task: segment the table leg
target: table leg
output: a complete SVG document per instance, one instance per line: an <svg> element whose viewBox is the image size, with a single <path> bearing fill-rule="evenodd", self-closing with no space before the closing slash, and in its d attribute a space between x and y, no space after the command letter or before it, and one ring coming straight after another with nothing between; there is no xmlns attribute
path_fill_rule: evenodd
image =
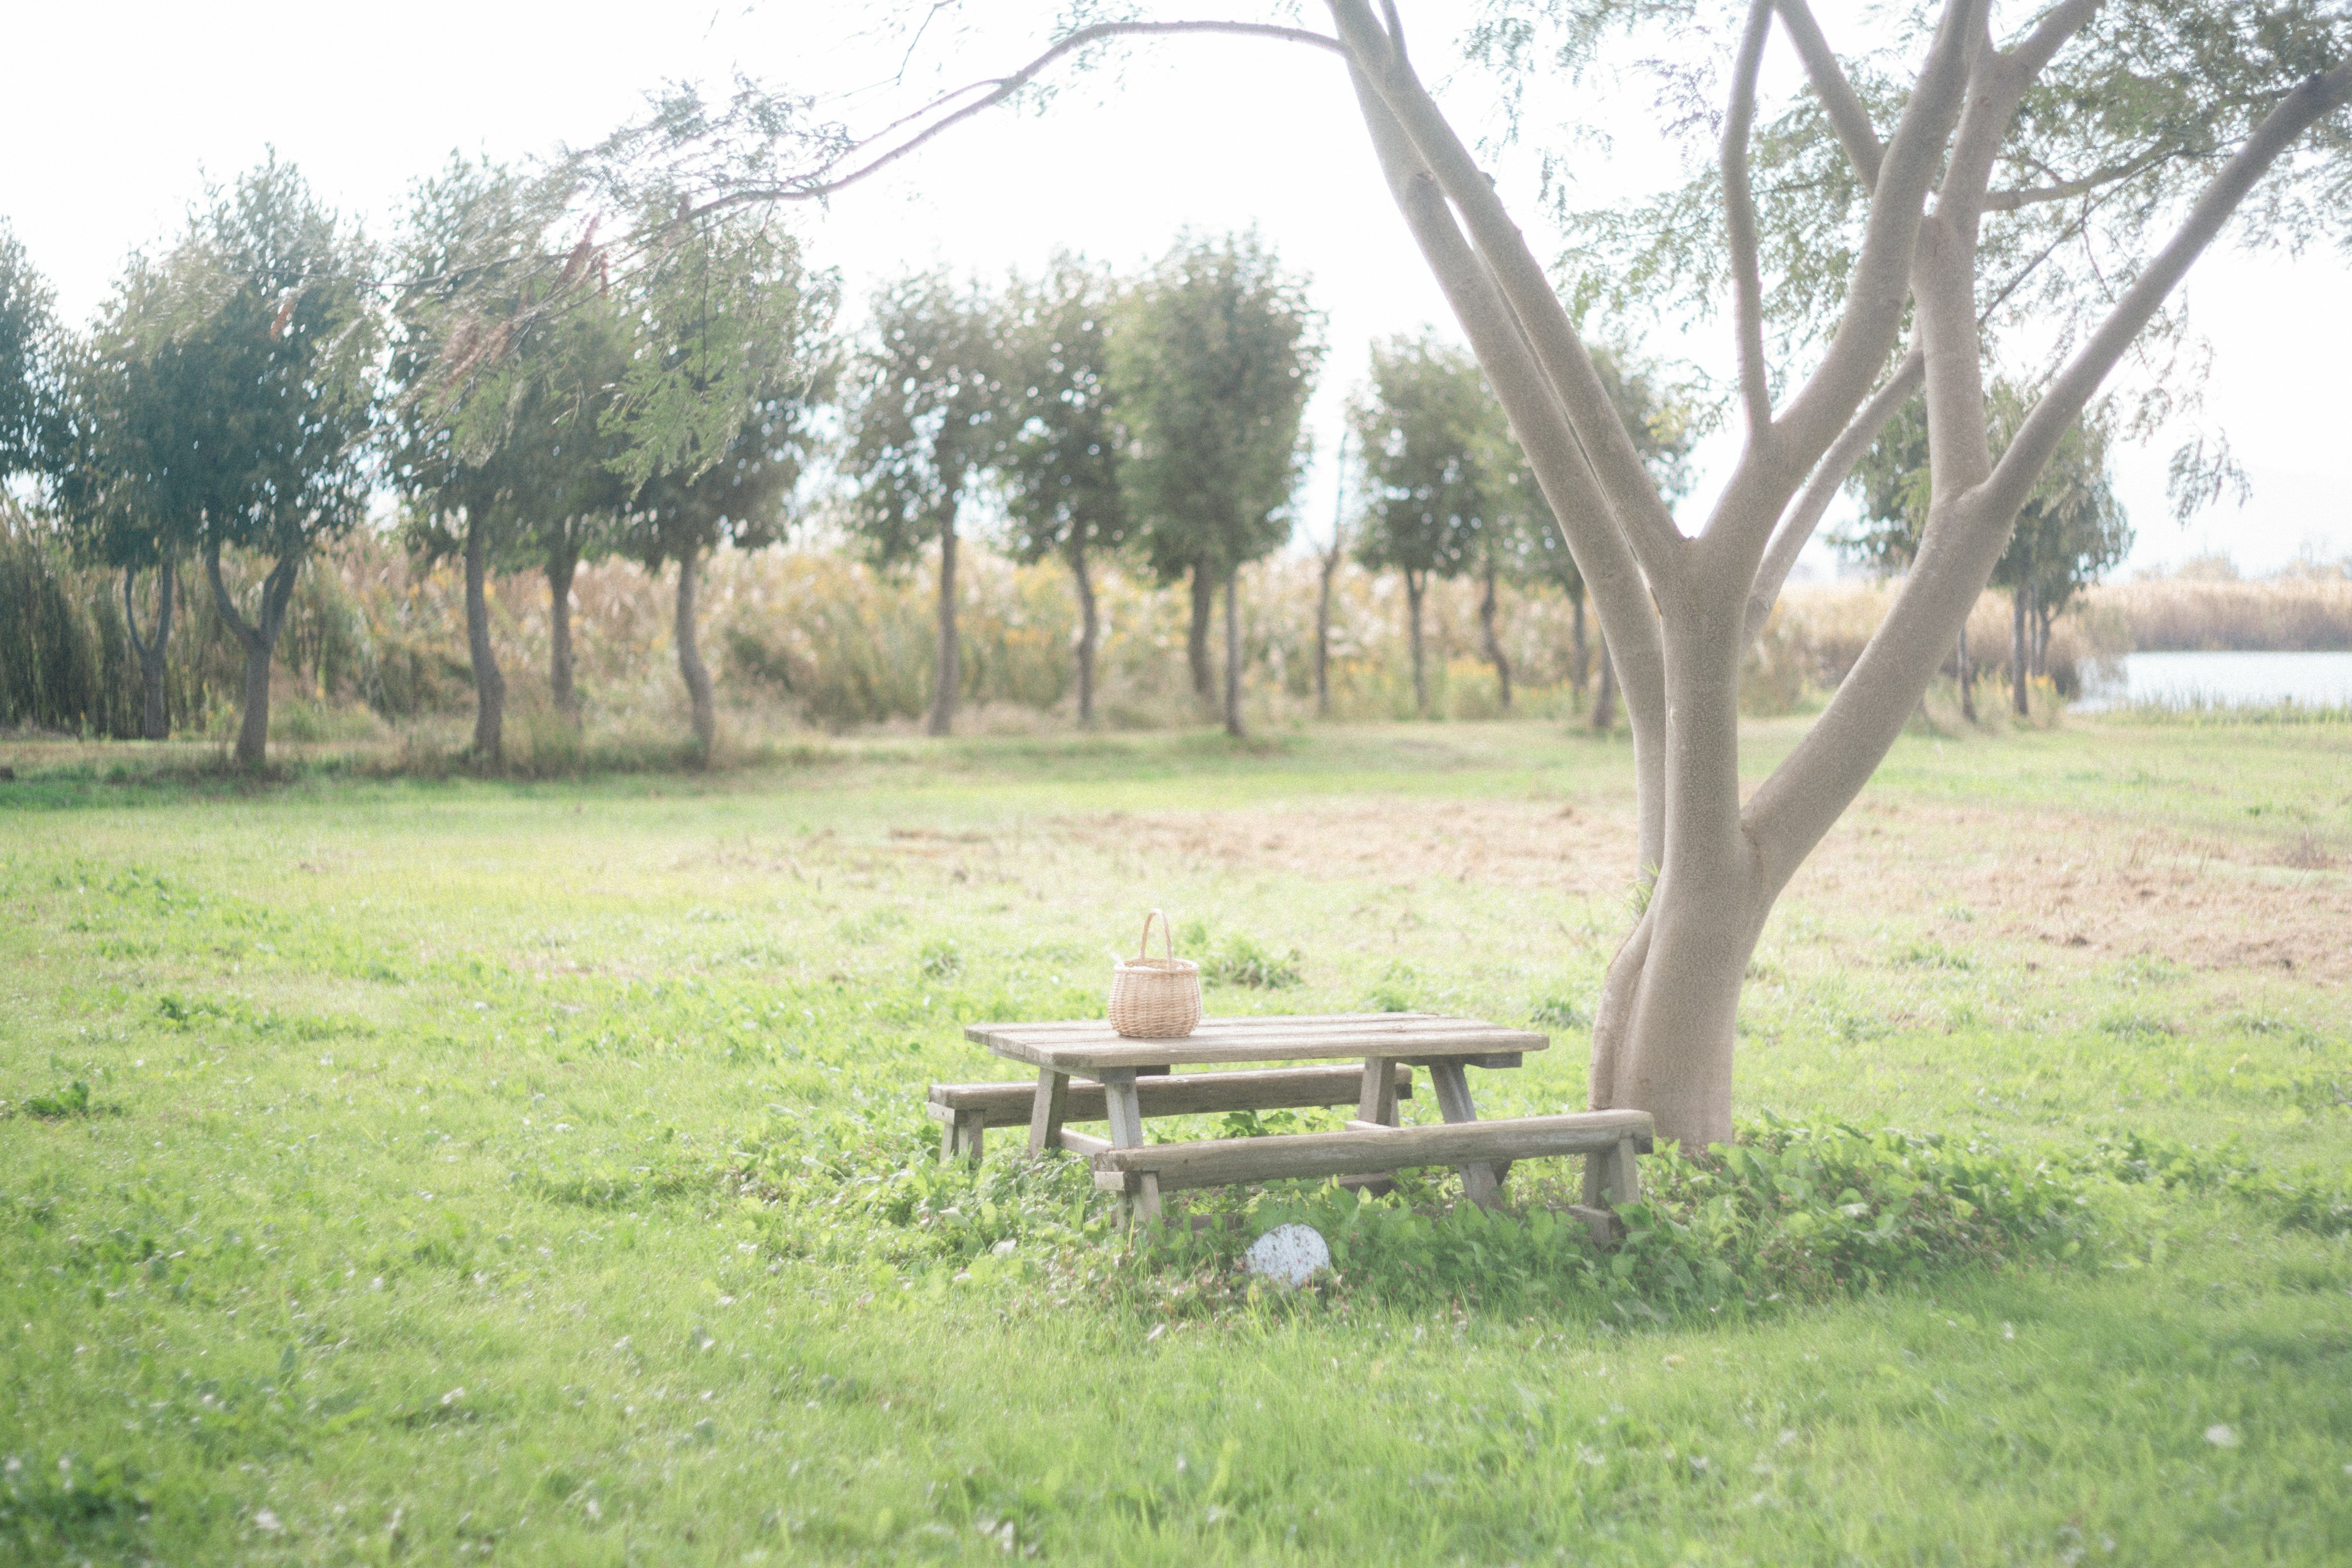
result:
<svg viewBox="0 0 2352 1568"><path fill-rule="evenodd" d="M1115 1148L1138 1148L1143 1144L1142 1121L1136 1087L1137 1068L1105 1068L1095 1075L1105 1089L1111 1144ZM1145 1172L1137 1178L1139 1190L1130 1196L1130 1212L1139 1220L1155 1223L1161 1217L1158 1174Z"/></svg>
<svg viewBox="0 0 2352 1568"><path fill-rule="evenodd" d="M1589 1208L1613 1207L1640 1201L1638 1167L1633 1140L1625 1139L1607 1152L1586 1155L1583 1186L1583 1202Z"/></svg>
<svg viewBox="0 0 2352 1568"><path fill-rule="evenodd" d="M1033 1159L1048 1150L1056 1147L1064 1119L1067 1090L1067 1074L1041 1067L1034 1101L1030 1130L1029 1152Z"/></svg>
<svg viewBox="0 0 2352 1568"><path fill-rule="evenodd" d="M1394 1068L1391 1058L1367 1057L1364 1061L1358 1120L1391 1126L1398 1125L1398 1117Z"/></svg>
<svg viewBox="0 0 2352 1568"><path fill-rule="evenodd" d="M982 1160L985 1121L983 1113L976 1110L958 1110L942 1128L941 1161L945 1164L960 1157L965 1158L976 1167Z"/></svg>
<svg viewBox="0 0 2352 1568"><path fill-rule="evenodd" d="M1468 1087L1465 1069L1459 1061L1438 1060L1429 1063L1429 1073L1444 1120L1449 1123L1475 1121L1477 1118ZM1460 1168L1466 1197L1481 1207L1488 1206L1497 1196L1501 1180L1492 1162L1472 1162Z"/></svg>

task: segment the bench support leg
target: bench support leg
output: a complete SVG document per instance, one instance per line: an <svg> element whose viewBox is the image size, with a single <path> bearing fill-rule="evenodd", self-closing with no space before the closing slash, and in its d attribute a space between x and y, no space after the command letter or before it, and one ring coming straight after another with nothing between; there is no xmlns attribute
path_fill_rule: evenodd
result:
<svg viewBox="0 0 2352 1568"><path fill-rule="evenodd" d="M1067 1095L1067 1075L1049 1068L1041 1068L1033 1103L1028 1150L1032 1158L1041 1156L1046 1150L1058 1147Z"/></svg>
<svg viewBox="0 0 2352 1568"><path fill-rule="evenodd" d="M1105 1068L1096 1075L1103 1085L1113 1148L1138 1148L1143 1144L1142 1120L1136 1088L1136 1068ZM1138 1221L1156 1224L1161 1216L1158 1174L1145 1172L1136 1179L1138 1190L1131 1193L1129 1199L1130 1214Z"/></svg>
<svg viewBox="0 0 2352 1568"><path fill-rule="evenodd" d="M1358 1120L1391 1126L1398 1125L1398 1114L1394 1067L1390 1058L1369 1057L1364 1059L1362 1088L1360 1094Z"/></svg>
<svg viewBox="0 0 2352 1568"><path fill-rule="evenodd" d="M941 1126L941 1163L951 1163L959 1157L967 1158L975 1167L982 1162L986 1112L980 1110L957 1110Z"/></svg>
<svg viewBox="0 0 2352 1568"><path fill-rule="evenodd" d="M1591 1208L1613 1207L1640 1201L1639 1175L1633 1142L1626 1138L1608 1151L1586 1155L1583 1185L1583 1204Z"/></svg>
<svg viewBox="0 0 2352 1568"><path fill-rule="evenodd" d="M1478 1120L1468 1088L1465 1068L1457 1061L1434 1061L1429 1064L1429 1072L1442 1114L1447 1122L1469 1122ZM1489 1206L1497 1197L1501 1183L1494 1163L1487 1162L1472 1162L1459 1168L1467 1197L1481 1207Z"/></svg>

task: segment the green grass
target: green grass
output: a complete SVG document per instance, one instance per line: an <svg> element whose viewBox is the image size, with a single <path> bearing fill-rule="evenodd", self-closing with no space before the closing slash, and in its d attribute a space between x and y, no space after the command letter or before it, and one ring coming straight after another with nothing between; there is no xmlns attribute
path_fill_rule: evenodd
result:
<svg viewBox="0 0 2352 1568"><path fill-rule="evenodd" d="M1073 1171L1018 1172L1003 1132L981 1183L928 1163L927 1081L1013 1075L960 1039L964 1019L1089 1013L1147 906L1166 908L1198 956L1230 960L1213 1010L1429 1005L1552 1029L1558 1048L1474 1084L1490 1113L1574 1108L1597 976L1628 917L1628 751L1525 725L1289 732L1243 751L1205 736L827 744L736 773L502 784L299 769L267 788L20 752L0 812L0 1561L202 1563L936 1561L1727 1563L2342 1562L2352 1555L2352 1243L2327 1195L2352 1154L2352 1024L2342 953L2352 729L2105 722L1986 739L1908 738L1767 931L1742 1012L1742 1112L1975 1139L2082 1191L2089 1244L2074 1254L1930 1260L1888 1283L1730 1291L1644 1316L1591 1289L1479 1289L1528 1251L1519 1233L1438 1219L1298 1300L1234 1289L1215 1237L1138 1258ZM1517 824L1603 846L1541 876L1474 841ZM1512 1185L1540 1209L1573 1175L1524 1166ZM1749 731L1758 771L1801 731L1776 720ZM2179 1157L2168 1174L2114 1152L2135 1133ZM1251 1224L1321 1204L1296 1191L1261 1200ZM2121 926L2134 878L2165 913ZM1426 1211L1451 1199L1443 1176L1410 1189Z"/></svg>

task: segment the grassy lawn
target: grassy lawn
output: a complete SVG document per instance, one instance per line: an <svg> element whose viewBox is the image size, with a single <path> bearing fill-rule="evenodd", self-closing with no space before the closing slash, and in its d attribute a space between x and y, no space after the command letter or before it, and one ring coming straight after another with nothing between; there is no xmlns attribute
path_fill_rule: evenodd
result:
<svg viewBox="0 0 2352 1568"><path fill-rule="evenodd" d="M761 770L515 785L311 774L258 792L180 777L113 783L83 754L20 749L0 806L0 1557L7 1561L692 1563L877 1561L1788 1563L2341 1563L2352 1559L2352 1243L2328 1190L2352 1154L2352 731L2339 726L2078 724L1992 739L1907 738L1783 901L1757 957L1742 1018L1741 1114L1937 1133L2063 1173L2081 1200L2080 1248L1643 1313L1601 1290L1434 1289L1386 1252L1298 1299L1240 1290L1204 1243L1135 1256L1067 1163L1025 1172L1002 1132L979 1182L932 1163L924 1084L1015 1075L960 1038L964 1019L1095 1013L1108 960L1157 903L1202 952L1296 965L1297 985L1213 991L1217 1012L1421 1005L1550 1028L1555 1049L1473 1083L1489 1114L1581 1107L1585 1012L1630 912L1631 766L1625 747L1512 725L1312 731L1238 752L1206 736L831 744ZM2116 1180L2111 1151L2132 1134L2181 1157L2180 1179ZM1432 1228L1453 1264L1516 1245L1472 1219ZM1522 1168L1513 1190L1538 1210L1573 1173ZM1759 771L1800 732L1772 721L1748 736ZM1435 1176L1404 1201L1441 1211L1453 1178Z"/></svg>

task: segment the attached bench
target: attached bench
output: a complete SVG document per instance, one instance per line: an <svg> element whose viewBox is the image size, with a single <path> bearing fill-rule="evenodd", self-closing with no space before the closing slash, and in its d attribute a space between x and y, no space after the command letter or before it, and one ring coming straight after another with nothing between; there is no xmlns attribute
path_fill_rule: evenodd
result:
<svg viewBox="0 0 2352 1568"><path fill-rule="evenodd" d="M1357 1104L1364 1080L1361 1068L1347 1065L1172 1075L1139 1075L1134 1081L1139 1110L1144 1118ZM1034 1081L932 1085L927 1110L941 1125L941 1160L965 1157L976 1163L982 1159L985 1128L1029 1124L1036 1094ZM1101 1083L1074 1080L1067 1087L1062 1108L1063 1121L1102 1121L1109 1120L1107 1091ZM1402 1062L1393 1064L1393 1095L1400 1100L1412 1098L1412 1069ZM1103 1141L1062 1131L1060 1146L1086 1154Z"/></svg>
<svg viewBox="0 0 2352 1568"><path fill-rule="evenodd" d="M1418 1166L1503 1166L1515 1160L1567 1155L1586 1155L1584 1203L1576 1212L1598 1231L1614 1223L1602 1205L1621 1205L1638 1200L1640 1188L1636 1155L1653 1148L1654 1119L1645 1110L1616 1110L1407 1127L1351 1120L1348 1131L1212 1140L1096 1151L1090 1157L1095 1184L1104 1190L1136 1193L1149 1177L1160 1192L1244 1183L1385 1173ZM1470 1184L1473 1200L1491 1202L1494 1184Z"/></svg>

